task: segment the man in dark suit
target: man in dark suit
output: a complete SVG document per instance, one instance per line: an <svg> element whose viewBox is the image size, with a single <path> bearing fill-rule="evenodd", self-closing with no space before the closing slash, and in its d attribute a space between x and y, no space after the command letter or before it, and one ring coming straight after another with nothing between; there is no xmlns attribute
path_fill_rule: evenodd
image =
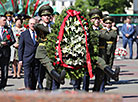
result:
<svg viewBox="0 0 138 102"><path fill-rule="evenodd" d="M6 17L4 15L0 15L0 59L1 75L0 90L3 90L5 87L7 82L8 76L8 68L10 57L11 49L10 51L10 46L15 43L15 41L12 30L7 26L6 25Z"/></svg>
<svg viewBox="0 0 138 102"><path fill-rule="evenodd" d="M135 28L135 34L134 34L136 45L137 43L137 55L135 59L138 59L138 24Z"/></svg>
<svg viewBox="0 0 138 102"><path fill-rule="evenodd" d="M134 29L134 25L131 24L131 17L128 16L126 20L126 24L123 25L121 31L123 35L123 48L126 48L128 42L129 46L130 54L130 57L128 58L132 59L133 53L133 45L132 47L133 43L133 39Z"/></svg>
<svg viewBox="0 0 138 102"><path fill-rule="evenodd" d="M35 26L36 20L33 18L32 17L29 21L29 29L28 29L24 32L21 34L19 42L18 54L19 58L19 64L23 65L21 64L23 64L24 70L24 80L25 88L29 90L35 90L36 88L37 80L38 76L39 64L35 58L36 49L38 45L38 44L35 39L36 33L34 29L34 24Z"/></svg>

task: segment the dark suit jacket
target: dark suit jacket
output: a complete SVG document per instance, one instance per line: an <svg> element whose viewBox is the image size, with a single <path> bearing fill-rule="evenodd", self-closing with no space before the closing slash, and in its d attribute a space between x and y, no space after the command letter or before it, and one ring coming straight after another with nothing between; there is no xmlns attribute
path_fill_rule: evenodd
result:
<svg viewBox="0 0 138 102"><path fill-rule="evenodd" d="M10 57L10 50L11 52L10 46L15 43L15 39L12 31L8 26L4 26L3 34L1 35L3 35L3 39L2 40L0 36L0 44L1 42L5 42L8 44L5 46L4 47L1 43L0 46L0 51L2 54L2 56L6 57ZM7 35L10 35L10 40L5 40L7 39Z"/></svg>
<svg viewBox="0 0 138 102"><path fill-rule="evenodd" d="M127 25L125 23L122 27L121 31L123 35L123 38L126 38L125 34L129 34L129 39L133 39L134 31L134 25L131 24L131 26L128 30L127 27Z"/></svg>
<svg viewBox="0 0 138 102"><path fill-rule="evenodd" d="M19 46L18 51L19 61L23 61L23 65L27 63L30 63L34 60L37 46L38 46L38 43L36 42L35 46L31 37L31 35L29 31L30 30L27 30L22 33L21 34L19 42Z"/></svg>
<svg viewBox="0 0 138 102"><path fill-rule="evenodd" d="M138 33L138 24L135 28L135 32L134 37L137 44L138 42L138 37L137 39Z"/></svg>

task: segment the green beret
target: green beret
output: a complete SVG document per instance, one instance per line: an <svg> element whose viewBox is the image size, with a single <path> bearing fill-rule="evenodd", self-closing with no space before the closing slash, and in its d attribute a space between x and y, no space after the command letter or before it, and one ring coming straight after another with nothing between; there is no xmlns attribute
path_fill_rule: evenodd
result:
<svg viewBox="0 0 138 102"><path fill-rule="evenodd" d="M50 6L45 5L41 7L40 8L38 14L40 16L47 15L48 13L48 15L53 13L53 8Z"/></svg>
<svg viewBox="0 0 138 102"><path fill-rule="evenodd" d="M112 17L111 16L107 16L103 18L103 22L106 23L112 23L114 21Z"/></svg>
<svg viewBox="0 0 138 102"><path fill-rule="evenodd" d="M89 12L89 17L92 18L98 18L96 17L101 18L102 18L102 12L97 8L93 9Z"/></svg>

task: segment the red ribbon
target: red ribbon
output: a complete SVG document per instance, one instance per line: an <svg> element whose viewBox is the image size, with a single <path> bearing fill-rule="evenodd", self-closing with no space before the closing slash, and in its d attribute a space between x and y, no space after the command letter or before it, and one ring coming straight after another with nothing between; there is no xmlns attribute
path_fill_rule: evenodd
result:
<svg viewBox="0 0 138 102"><path fill-rule="evenodd" d="M27 0L27 2L25 10L25 15L27 12L29 2L29 0Z"/></svg>
<svg viewBox="0 0 138 102"><path fill-rule="evenodd" d="M33 16L38 6L39 2L39 0L37 0L34 8L33 14Z"/></svg>
<svg viewBox="0 0 138 102"><path fill-rule="evenodd" d="M14 8L14 2L15 1L11 0L13 8Z"/></svg>
<svg viewBox="0 0 138 102"><path fill-rule="evenodd" d="M64 67L75 69L81 68L79 67L75 68L72 66L70 66L64 63L62 59L62 54L61 50L60 43L62 40L62 39L64 32L65 23L68 19L70 16L76 16L80 23L84 31L86 43L86 58L87 66L90 77L91 79L93 77L92 70L91 61L90 54L88 49L87 40L87 34L84 28L80 18L79 15L81 13L74 10L69 9L67 12L68 15L65 17L60 28L59 34L58 39L59 37L58 49L59 57L61 61L61 64L60 65Z"/></svg>
<svg viewBox="0 0 138 102"><path fill-rule="evenodd" d="M6 10L4 6L0 0L0 3L5 10Z"/></svg>

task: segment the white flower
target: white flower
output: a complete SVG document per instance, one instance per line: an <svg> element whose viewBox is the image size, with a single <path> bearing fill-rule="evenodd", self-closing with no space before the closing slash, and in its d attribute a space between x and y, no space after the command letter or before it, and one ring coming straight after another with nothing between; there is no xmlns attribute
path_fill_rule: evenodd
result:
<svg viewBox="0 0 138 102"><path fill-rule="evenodd" d="M59 40L57 40L56 43L57 45L59 42Z"/></svg>
<svg viewBox="0 0 138 102"><path fill-rule="evenodd" d="M63 41L68 42L66 36L63 40Z"/></svg>
<svg viewBox="0 0 138 102"><path fill-rule="evenodd" d="M76 29L75 26L72 26L70 27L72 31Z"/></svg>
<svg viewBox="0 0 138 102"><path fill-rule="evenodd" d="M69 26L69 20L65 21L67 22L67 26Z"/></svg>
<svg viewBox="0 0 138 102"><path fill-rule="evenodd" d="M74 24L75 26L79 26L80 24L80 22L79 21L75 21Z"/></svg>
<svg viewBox="0 0 138 102"><path fill-rule="evenodd" d="M72 17L69 18L70 22L72 21Z"/></svg>
<svg viewBox="0 0 138 102"><path fill-rule="evenodd" d="M57 58L57 61L60 61L60 58Z"/></svg>

